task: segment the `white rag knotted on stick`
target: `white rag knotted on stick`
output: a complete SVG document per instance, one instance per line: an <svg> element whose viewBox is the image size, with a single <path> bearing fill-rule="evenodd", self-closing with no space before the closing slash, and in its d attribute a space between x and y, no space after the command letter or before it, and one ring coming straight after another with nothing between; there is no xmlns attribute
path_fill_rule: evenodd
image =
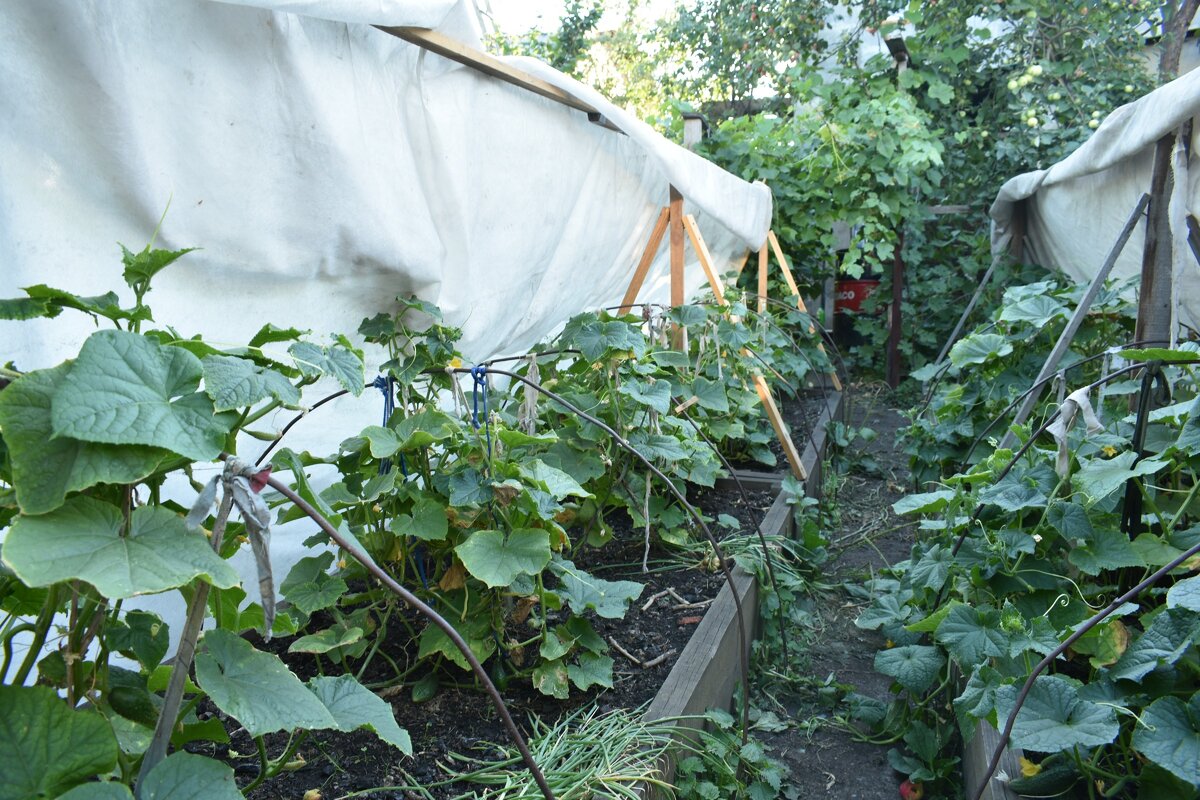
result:
<svg viewBox="0 0 1200 800"><path fill-rule="evenodd" d="M196 530L210 513L216 500L217 486L219 481L241 514L256 562L264 621L264 640L270 641L275 611L275 590L269 554L270 532L270 512L260 493L270 475L270 468L261 469L235 458L228 458L222 473L214 477L206 484L186 518L189 529Z"/></svg>
<svg viewBox="0 0 1200 800"><path fill-rule="evenodd" d="M1082 414L1087 427L1087 434L1091 435L1102 431L1103 427L1089 400L1087 386L1074 391L1063 400L1058 418L1046 429L1055 439L1058 445L1056 464L1056 472L1061 477L1066 477L1069 471L1070 457L1068 446L1068 434L1075 422L1078 415Z"/></svg>

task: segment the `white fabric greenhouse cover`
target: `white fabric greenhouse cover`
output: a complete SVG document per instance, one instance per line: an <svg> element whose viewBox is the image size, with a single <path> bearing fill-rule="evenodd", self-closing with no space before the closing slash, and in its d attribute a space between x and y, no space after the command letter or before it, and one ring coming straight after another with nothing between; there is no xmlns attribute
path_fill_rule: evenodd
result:
<svg viewBox="0 0 1200 800"><path fill-rule="evenodd" d="M1027 227L1023 243L1028 261L1061 270L1077 282L1089 281L1099 270L1142 194L1149 191L1156 141L1200 113L1200 70L1193 71L1112 112L1083 145L1052 167L1015 176L1004 184L991 208L993 253L997 253L1010 247L1018 202L1026 205ZM1200 154L1193 142L1178 143L1174 156L1174 185L1169 212L1173 237L1175 322L1200 330L1200 267L1188 244L1187 216L1200 210ZM1139 224L1116 262L1110 277L1120 279L1140 276L1145 225Z"/></svg>
<svg viewBox="0 0 1200 800"><path fill-rule="evenodd" d="M17 296L19 287L42 283L89 296L120 287L120 241L136 251L148 242L166 209L157 247L201 247L158 276L150 300L158 322L220 342L243 343L266 321L323 332L354 332L362 318L393 309L395 295L413 293L442 307L450 323L464 327L462 349L471 360L526 350L574 313L619 302L671 183L681 191L722 271L735 256L764 242L772 203L767 187L748 184L667 140L587 87L529 58L507 60L587 101L628 136L588 122L587 115L399 40L370 24L429 27L481 50L478 15L471 0L237 0L5 0L0 12L0 297ZM80 314L41 323L0 323L3 355L25 369L55 363L74 353L92 323ZM665 247L640 299L666 299ZM691 264L688 288L698 288L703 272Z"/></svg>
<svg viewBox="0 0 1200 800"><path fill-rule="evenodd" d="M122 289L119 241L137 252L150 241L166 209L156 247L201 247L159 274L148 297L158 323L221 345L241 346L265 323L312 330L314 342L333 332L353 333L364 318L395 309L394 297L411 293L441 306L449 323L465 329L461 347L470 360L526 351L576 313L620 302L671 184L684 195L721 273L746 250L764 243L772 210L767 187L748 184L667 140L593 91L533 60L509 61L592 105L625 134L591 123L583 113L440 57L370 26L425 26L481 50L477 13L471 0L239 0L5 0L0 6L0 297L20 296L20 288L41 283L87 296ZM72 357L95 326L87 316L68 310L55 319L0 323L0 360L30 371ZM373 392L335 400L297 428L286 444L321 454L380 418L382 398ZM273 537L272 562L279 579L305 554L306 525L289 522ZM137 599L168 619L174 639L182 626L183 604L176 592ZM666 246L646 281L640 300L668 300ZM238 553L233 562L249 587L258 583L250 553ZM173 498L188 506L196 493L182 479L166 486ZM294 413L280 411L258 426L279 429ZM688 263L688 292L700 287L703 270ZM308 404L337 387L317 385L304 393ZM368 380L383 357L368 350ZM314 469L318 488L334 477ZM265 445L247 441L250 458ZM203 478L217 467L197 467Z"/></svg>

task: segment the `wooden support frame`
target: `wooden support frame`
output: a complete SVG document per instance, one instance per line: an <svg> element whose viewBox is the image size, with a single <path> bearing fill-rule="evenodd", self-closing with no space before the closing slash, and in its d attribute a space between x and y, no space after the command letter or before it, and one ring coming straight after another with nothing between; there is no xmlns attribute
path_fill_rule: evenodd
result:
<svg viewBox="0 0 1200 800"><path fill-rule="evenodd" d="M768 231L768 243L779 265L789 290L797 297L797 309L806 315L809 313L778 239L773 231ZM759 277L760 297L760 310L765 308L765 277L763 252L767 249L765 244L760 253L760 273ZM828 374L834 389L839 392L844 389L834 369ZM816 333L816 326L810 321L808 329L808 333ZM823 343L818 342L818 348L822 353L826 353Z"/></svg>
<svg viewBox="0 0 1200 800"><path fill-rule="evenodd" d="M719 306L728 307L723 285L717 273L710 252L693 215L684 213L682 195L672 186L670 190L670 204L661 210L619 308L622 313L632 308L643 285L650 266L661 247L663 237L669 232L671 279L671 303L673 307L684 303L684 239L689 239ZM808 476L799 453L788 431L771 393L769 385L761 373L755 373L754 378L755 389L783 450L793 474L799 480L807 480ZM784 269L792 286L793 282L785 264ZM805 310L801 299L800 308Z"/></svg>

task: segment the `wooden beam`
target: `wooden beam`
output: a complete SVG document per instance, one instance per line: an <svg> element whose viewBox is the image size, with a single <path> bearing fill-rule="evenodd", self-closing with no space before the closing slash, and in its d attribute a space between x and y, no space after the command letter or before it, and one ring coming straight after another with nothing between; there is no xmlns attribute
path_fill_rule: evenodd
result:
<svg viewBox="0 0 1200 800"><path fill-rule="evenodd" d="M719 306L723 307L728 304L724 296L723 286L715 270L710 252L699 230L693 215L687 213L684 217L684 226L701 265Z"/></svg>
<svg viewBox="0 0 1200 800"><path fill-rule="evenodd" d="M610 129L620 131L592 105L543 80L503 62L492 56L436 31L424 28L405 26L373 26L382 31L448 59L571 108L588 114L590 119Z"/></svg>
<svg viewBox="0 0 1200 800"><path fill-rule="evenodd" d="M655 224L651 231L648 241L618 311L623 314L632 307L648 273L650 267L659 249L668 224L669 214L668 207L662 208Z"/></svg>
<svg viewBox="0 0 1200 800"><path fill-rule="evenodd" d="M763 375L754 375L754 382L756 391L779 440L781 444L793 475L799 480L807 480L808 475L802 463L801 458L792 440L785 424L771 394L770 389Z"/></svg>
<svg viewBox="0 0 1200 800"><path fill-rule="evenodd" d="M682 306L685 300L684 281L684 220L683 196L671 185L669 195L669 248L670 270L670 307Z"/></svg>

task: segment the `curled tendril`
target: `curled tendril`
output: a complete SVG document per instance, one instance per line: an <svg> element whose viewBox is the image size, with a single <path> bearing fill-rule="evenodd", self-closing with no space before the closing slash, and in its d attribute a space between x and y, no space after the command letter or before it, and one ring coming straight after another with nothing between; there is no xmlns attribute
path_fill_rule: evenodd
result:
<svg viewBox="0 0 1200 800"><path fill-rule="evenodd" d="M1144 722L1143 717L1132 710L1114 703L1101 701L1095 701L1095 705L1109 707L1119 713L1127 715L1135 719L1137 725L1145 729L1149 732L1154 732L1158 729L1154 725Z"/></svg>
<svg viewBox="0 0 1200 800"><path fill-rule="evenodd" d="M1094 611L1099 611L1108 605L1103 594L1098 596L1098 605L1091 604L1084 595L1078 583L1066 575L1029 568L1023 571L1055 577L1066 581L1071 584L1079 598L1088 608ZM1069 602L1069 593L1062 593L1056 598L1042 615L1043 617L1060 604L1064 606Z"/></svg>

